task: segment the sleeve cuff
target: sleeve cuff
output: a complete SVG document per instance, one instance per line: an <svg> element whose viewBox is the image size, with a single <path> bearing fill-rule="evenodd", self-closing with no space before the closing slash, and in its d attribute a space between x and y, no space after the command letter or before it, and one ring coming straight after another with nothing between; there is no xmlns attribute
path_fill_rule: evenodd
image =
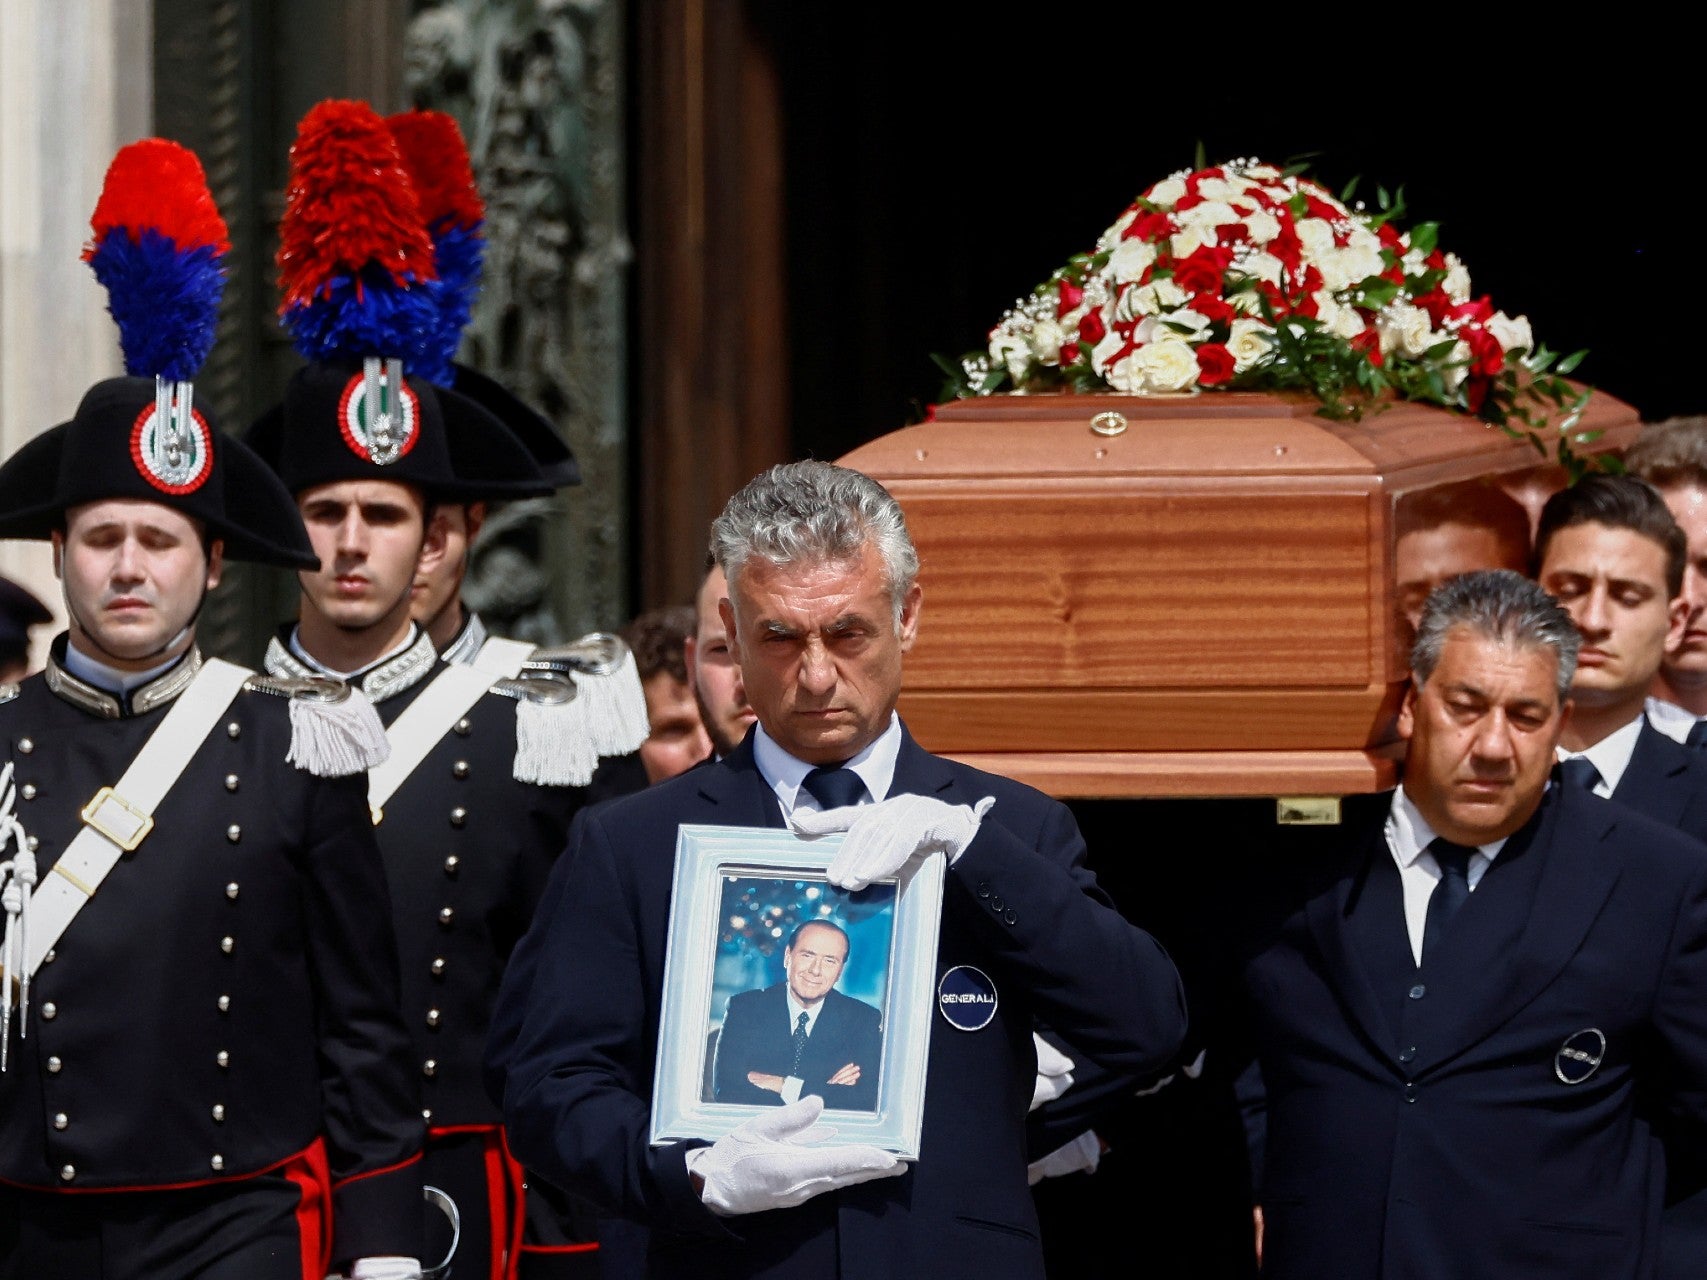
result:
<svg viewBox="0 0 1707 1280"><path fill-rule="evenodd" d="M792 1104L799 1100L805 1081L801 1078L790 1076L785 1078L781 1092L781 1095L786 1103Z"/></svg>

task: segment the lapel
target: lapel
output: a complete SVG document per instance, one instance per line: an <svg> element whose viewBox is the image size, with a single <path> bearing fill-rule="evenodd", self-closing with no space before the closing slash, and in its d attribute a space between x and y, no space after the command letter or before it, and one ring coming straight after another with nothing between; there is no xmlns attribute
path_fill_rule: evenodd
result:
<svg viewBox="0 0 1707 1280"><path fill-rule="evenodd" d="M1681 746L1655 729L1644 719L1628 765L1612 798L1669 826L1679 826L1690 796L1690 790L1676 780L1689 771L1691 749Z"/></svg>
<svg viewBox="0 0 1707 1280"><path fill-rule="evenodd" d="M704 819L724 825L779 828L785 825L776 795L757 769L752 748L753 735L750 731L746 739L724 760L693 770L690 776L697 780L699 797L716 808L716 813ZM682 821L699 821L697 817Z"/></svg>
<svg viewBox="0 0 1707 1280"><path fill-rule="evenodd" d="M1385 806L1360 836L1353 836L1352 863L1328 888L1310 898L1305 907L1306 922L1322 956L1328 978L1363 1036L1385 1060L1396 1062L1397 1050L1394 1032L1372 979L1389 967L1379 962L1397 940L1405 946L1405 921L1398 873L1385 839ZM1397 919L1382 907L1397 904Z"/></svg>
<svg viewBox="0 0 1707 1280"><path fill-rule="evenodd" d="M917 744L903 723L902 730L903 737L890 790L890 795L909 794L933 796L955 788L956 777L948 762L926 751Z"/></svg>
<svg viewBox="0 0 1707 1280"><path fill-rule="evenodd" d="M1553 785L1532 822L1511 838L1459 913L1438 959L1426 955L1417 979L1427 987L1427 997L1407 1008L1406 1036L1420 1048L1414 1070L1418 1076L1463 1054L1511 1019L1555 979L1577 951L1619 878L1620 864L1602 846L1618 822L1618 807L1587 793Z"/></svg>

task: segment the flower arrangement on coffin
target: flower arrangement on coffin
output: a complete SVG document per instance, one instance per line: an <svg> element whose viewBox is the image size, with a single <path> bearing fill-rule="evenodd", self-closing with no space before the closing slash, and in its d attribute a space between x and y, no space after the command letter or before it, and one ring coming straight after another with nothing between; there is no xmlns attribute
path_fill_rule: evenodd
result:
<svg viewBox="0 0 1707 1280"><path fill-rule="evenodd" d="M1076 256L1005 314L992 331L987 351L939 363L950 376L945 398L1058 390L1149 394L1231 389L1308 391L1328 418L1355 419L1393 395L1467 412L1557 458L1573 478L1592 466L1616 464L1581 452L1600 433L1573 431L1590 391L1566 381L1584 353L1559 358L1535 341L1527 318L1511 317L1472 293L1469 273L1460 259L1439 249L1434 222L1401 231L1402 199L1380 190L1376 211L1351 203L1355 184L1339 199L1295 168L1238 160L1171 176L1149 188L1102 234L1092 252Z"/></svg>

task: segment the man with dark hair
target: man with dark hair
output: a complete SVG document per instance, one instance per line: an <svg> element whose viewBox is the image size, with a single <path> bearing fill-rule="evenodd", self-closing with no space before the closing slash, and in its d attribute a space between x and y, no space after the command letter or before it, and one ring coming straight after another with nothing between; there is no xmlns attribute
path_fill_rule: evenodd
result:
<svg viewBox="0 0 1707 1280"><path fill-rule="evenodd" d="M1403 496L1396 505L1394 549L1395 599L1404 624L1400 632L1407 651L1426 599L1436 587L1460 574L1478 569L1502 568L1524 573L1530 568L1530 522L1524 507L1489 481L1475 480L1430 488Z"/></svg>
<svg viewBox="0 0 1707 1280"><path fill-rule="evenodd" d="M1563 780L1634 807L1651 817L1707 841L1707 757L1682 746L1655 728L1643 713L1648 693L1667 650L1682 632L1686 607L1680 598L1685 540L1657 492L1643 481L1627 476L1591 476L1554 495L1543 508L1537 539L1538 582L1569 612L1583 639L1571 693L1573 712L1561 735Z"/></svg>
<svg viewBox="0 0 1707 1280"><path fill-rule="evenodd" d="M1403 784L1330 833L1302 893L1258 903L1242 983L1268 1097L1264 1280L1451 1280L1472 1274L1546 1276L1559 1280L1644 1280L1654 1274L1665 1163L1652 1131L1656 1115L1671 1115L1699 1135L1707 1116L1707 862L1694 840L1576 786L1548 786L1559 736L1566 725L1579 636L1568 614L1532 581L1497 570L1461 576L1434 593L1422 618L1399 728L1408 745Z"/></svg>
<svg viewBox="0 0 1707 1280"><path fill-rule="evenodd" d="M1034 1021L1043 1017L1077 1054L1133 1075L1162 1067L1184 1039L1184 1010L1177 972L1153 939L1121 918L1097 886L1069 810L1029 788L923 752L895 716L904 659L917 634L922 600L917 557L896 501L869 476L820 462L799 462L763 473L732 498L713 528L713 546L729 583L720 611L759 722L738 749L717 763L587 812L578 822L559 908L540 920L536 979L498 1023L521 1027L508 1059L505 1107L512 1143L525 1164L628 1217L652 1223L650 1275L669 1277L877 1277L955 1275L1040 1280L1044 1268L1026 1173L1026 1118L1035 1083ZM954 1020L946 1003L930 1043L921 1158L909 1165L870 1145L823 1145L814 1129L824 1101L810 1096L767 1112L711 1144L648 1142L677 834L682 823L761 827L788 824L807 835L847 832L826 878L851 892L940 856L947 876L936 971L988 998L988 1020Z"/></svg>
<svg viewBox="0 0 1707 1280"><path fill-rule="evenodd" d="M1629 471L1657 489L1686 538L1687 552L1681 595L1686 611L1681 638L1664 657L1648 711L1656 727L1677 739L1696 746L1707 744L1707 727L1700 727L1707 716L1707 417L1688 417L1647 425L1624 459Z"/></svg>
<svg viewBox="0 0 1707 1280"><path fill-rule="evenodd" d="M729 999L716 1047L714 1081L716 1101L779 1106L809 1095L823 1098L826 1109L875 1110L881 1052L881 1016L878 1009L834 989L851 952L847 931L828 919L805 922L794 930L784 950L785 981L763 989L738 993Z"/></svg>
<svg viewBox="0 0 1707 1280"><path fill-rule="evenodd" d="M702 721L716 756L722 759L735 751L756 719L752 708L747 700L741 672L731 650L719 606L727 594L727 581L721 567L711 563L695 599L696 627L686 643L685 661Z"/></svg>
<svg viewBox="0 0 1707 1280"><path fill-rule="evenodd" d="M621 635L633 654L645 698L650 731L638 753L648 781L654 783L686 771L707 758L712 750L690 683L685 663L685 648L695 626L695 611L689 606L676 606L643 612L622 630Z"/></svg>

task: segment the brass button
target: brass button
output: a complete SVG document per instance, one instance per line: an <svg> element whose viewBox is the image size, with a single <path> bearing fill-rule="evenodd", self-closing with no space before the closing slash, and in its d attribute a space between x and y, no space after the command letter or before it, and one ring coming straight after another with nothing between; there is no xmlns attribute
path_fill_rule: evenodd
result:
<svg viewBox="0 0 1707 1280"><path fill-rule="evenodd" d="M226 1107L222 1104L214 1104L211 1110L211 1116L213 1121L217 1123L223 1123L226 1118Z"/></svg>
<svg viewBox="0 0 1707 1280"><path fill-rule="evenodd" d="M76 1173L75 1167L69 1163L61 1167L59 1174L61 1181L68 1183L74 1180Z"/></svg>
<svg viewBox="0 0 1707 1280"><path fill-rule="evenodd" d="M55 1130L63 1131L68 1127L69 1119L66 1113L60 1112L53 1117L52 1125Z"/></svg>
<svg viewBox="0 0 1707 1280"><path fill-rule="evenodd" d="M438 977L444 974L446 967L446 961L441 957L433 959L431 966L431 972L433 976Z"/></svg>
<svg viewBox="0 0 1707 1280"><path fill-rule="evenodd" d="M20 788L20 795L25 800L33 800L37 794L37 789L34 783L24 783ZM465 772L467 766L462 766Z"/></svg>
<svg viewBox="0 0 1707 1280"><path fill-rule="evenodd" d="M216 1154L210 1158L210 1168L215 1172L223 1172L225 1165L222 1155Z"/></svg>
<svg viewBox="0 0 1707 1280"><path fill-rule="evenodd" d="M441 925L447 927L451 925L454 919L454 910L448 906L441 909L438 915L438 920Z"/></svg>
<svg viewBox="0 0 1707 1280"><path fill-rule="evenodd" d="M29 754L33 752L34 748L34 744L32 739L26 737L19 740L17 746L18 751L22 754Z"/></svg>
<svg viewBox="0 0 1707 1280"><path fill-rule="evenodd" d="M456 855L451 855L446 858L444 865L444 869L447 875L455 876L460 867L460 858Z"/></svg>
<svg viewBox="0 0 1707 1280"><path fill-rule="evenodd" d="M228 1051L221 1050L216 1053L216 1065L223 1069L229 1067L230 1057Z"/></svg>
<svg viewBox="0 0 1707 1280"><path fill-rule="evenodd" d="M472 730L472 725L470 720L466 717L458 720L454 727L454 732L459 736L465 737L469 736Z"/></svg>
<svg viewBox="0 0 1707 1280"><path fill-rule="evenodd" d="M51 1074L59 1074L63 1066L62 1060L56 1055L48 1058L46 1063L47 1071Z"/></svg>
<svg viewBox="0 0 1707 1280"><path fill-rule="evenodd" d="M235 740L239 738L241 734L241 727L239 723L235 722L230 722L226 727L227 734L230 739Z"/></svg>
<svg viewBox="0 0 1707 1280"><path fill-rule="evenodd" d="M217 1004L218 1009L221 1013L225 1013L229 1012L230 1006L230 996L223 994L218 997Z"/></svg>
<svg viewBox="0 0 1707 1280"><path fill-rule="evenodd" d="M226 831L226 837L229 842L234 844L240 842L242 834L242 830L240 824L231 824Z"/></svg>
<svg viewBox="0 0 1707 1280"><path fill-rule="evenodd" d="M441 1014L439 1010L435 1008L428 1011L426 1017L426 1022L429 1027L434 1028L439 1026L441 1019Z"/></svg>
<svg viewBox="0 0 1707 1280"><path fill-rule="evenodd" d="M240 890L237 882L231 882L226 886L225 893L228 899L235 901L238 898Z"/></svg>
<svg viewBox="0 0 1707 1280"><path fill-rule="evenodd" d="M50 1001L43 1004L41 1008L41 1016L44 1021L53 1021L57 1016L58 1011L55 1002Z"/></svg>
<svg viewBox="0 0 1707 1280"><path fill-rule="evenodd" d="M230 955L234 948L234 938L228 935L221 939L220 946L223 953Z"/></svg>
<svg viewBox="0 0 1707 1280"><path fill-rule="evenodd" d="M229 792L235 793L239 789L240 781L238 775L234 774L227 774L224 780L225 789Z"/></svg>
<svg viewBox="0 0 1707 1280"><path fill-rule="evenodd" d="M467 761L463 760L459 760L454 763L452 768L453 776L459 779L463 779L467 777L469 773L470 767ZM33 788L30 793L33 794Z"/></svg>
<svg viewBox="0 0 1707 1280"><path fill-rule="evenodd" d="M432 1059L427 1059L423 1064L422 1070L425 1077L432 1078L436 1075L437 1065L436 1060Z"/></svg>
<svg viewBox="0 0 1707 1280"><path fill-rule="evenodd" d="M451 825L456 828L461 828L465 826L467 818L467 810L460 806L452 809L449 818Z"/></svg>

